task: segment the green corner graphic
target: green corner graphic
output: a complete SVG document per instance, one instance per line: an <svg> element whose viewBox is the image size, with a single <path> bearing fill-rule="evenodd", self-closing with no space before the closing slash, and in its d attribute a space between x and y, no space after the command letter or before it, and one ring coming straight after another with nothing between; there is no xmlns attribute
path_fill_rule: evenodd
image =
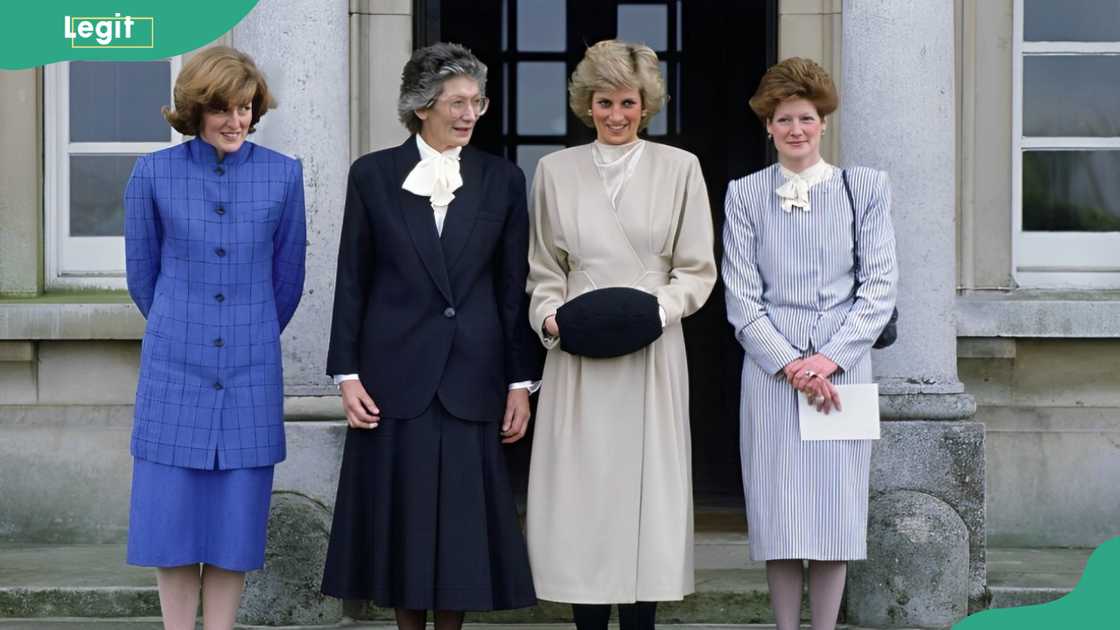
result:
<svg viewBox="0 0 1120 630"><path fill-rule="evenodd" d="M166 58L196 49L217 39L234 27L256 5L258 0L198 0L192 3L154 2L149 0L53 0L49 2L13 2L2 12L9 30L0 44L0 70L24 69L61 61L81 60L92 61L140 61Z"/></svg>
<svg viewBox="0 0 1120 630"><path fill-rule="evenodd" d="M1089 558L1082 576L1074 590L1062 598L1045 604L984 611L970 616L953 626L953 630L1039 630L1120 628L1120 606L1117 599L1120 592L1117 587L1120 582L1120 536L1101 544Z"/></svg>

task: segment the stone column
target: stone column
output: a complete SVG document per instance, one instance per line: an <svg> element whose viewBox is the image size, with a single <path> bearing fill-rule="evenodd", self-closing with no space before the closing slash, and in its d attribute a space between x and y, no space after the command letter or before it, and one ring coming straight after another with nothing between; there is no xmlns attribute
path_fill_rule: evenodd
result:
<svg viewBox="0 0 1120 630"><path fill-rule="evenodd" d="M308 228L307 273L304 296L292 321L283 336L286 395L334 394L334 389L324 372L333 297L333 280L350 157L349 92L349 6L347 0L328 0L312 3L301 0L262 0L232 31L231 44L252 56L266 76L280 106L266 115L251 140L303 160Z"/></svg>
<svg viewBox="0 0 1120 630"><path fill-rule="evenodd" d="M287 422L288 459L277 467L264 570L253 573L242 599L241 623L293 625L338 623L342 616L341 603L318 593L330 521L329 502L333 502L344 431L335 388L324 373L333 299L334 276L350 158L350 13L348 0L261 0L231 33L230 44L252 56L265 74L280 106L266 115L251 140L302 160L307 216L306 282L300 306L282 338L287 417L302 417L300 401L320 400L334 422Z"/></svg>
<svg viewBox="0 0 1120 630"><path fill-rule="evenodd" d="M0 251L0 295L11 297L29 297L38 295L42 290L40 279L43 258L42 243L42 159L35 159L42 154L42 130L40 121L42 116L40 70L0 71L0 120L5 125L0 137Z"/></svg>
<svg viewBox="0 0 1120 630"><path fill-rule="evenodd" d="M985 590L983 425L967 421L975 411L975 402L958 379L956 366L955 279L956 128L954 6L954 1L844 0L842 21L841 144L844 165L863 165L889 171L893 194L892 211L900 265L899 340L893 347L873 354L882 396L883 439L875 448L872 464L872 500L882 513L871 513L869 561L852 565L853 578L848 601L849 622L872 625L945 625L944 612L924 607L920 602L939 601L940 594L916 592L924 583L931 590L948 588L953 578L939 573L947 564L935 551L953 543L939 539L934 524L946 505L959 515L967 531L968 568L964 590L973 608L982 605ZM883 599L872 600L872 593L890 588L890 582L907 585L911 592L900 592L881 619L874 616ZM892 495L912 490L927 496L929 520L921 518L912 491L905 496L906 510L890 509ZM926 563L893 564L901 555L930 552ZM928 566L928 576L898 575L898 566ZM878 535L875 528L908 529L903 536ZM911 540L914 549L898 549L883 541Z"/></svg>

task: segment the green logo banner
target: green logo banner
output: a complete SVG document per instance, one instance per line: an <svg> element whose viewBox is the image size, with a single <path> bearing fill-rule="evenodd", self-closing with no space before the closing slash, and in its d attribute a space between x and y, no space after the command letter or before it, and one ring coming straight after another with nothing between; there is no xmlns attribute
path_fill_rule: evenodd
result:
<svg viewBox="0 0 1120 630"><path fill-rule="evenodd" d="M156 2L148 0L49 0L40 2L24 1L7 3L2 12L8 33L0 44L0 69L24 69L60 61L80 60L133 61L161 59L198 48L213 41L231 29L251 10L258 0L197 0L193 2Z"/></svg>
<svg viewBox="0 0 1120 630"><path fill-rule="evenodd" d="M1120 536L1101 544L1090 556L1081 579L1073 591L1057 600L1046 604L984 611L970 616L953 626L953 630L1049 630L1080 629L1091 630L1120 627L1120 608L1117 604L1118 586L1120 582Z"/></svg>

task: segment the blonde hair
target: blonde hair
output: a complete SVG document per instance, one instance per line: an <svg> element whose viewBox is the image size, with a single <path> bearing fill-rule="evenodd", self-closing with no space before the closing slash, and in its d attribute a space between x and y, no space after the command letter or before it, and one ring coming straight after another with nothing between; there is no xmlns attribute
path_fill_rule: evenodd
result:
<svg viewBox="0 0 1120 630"><path fill-rule="evenodd" d="M593 93L635 88L640 93L643 111L639 129L644 129L652 118L660 111L667 101L666 89L656 53L648 46L615 40L604 40L588 48L583 58L572 73L568 88L570 109L587 127L594 127L594 121L589 112Z"/></svg>
<svg viewBox="0 0 1120 630"><path fill-rule="evenodd" d="M769 68L762 78L754 95L749 101L750 107L763 124L770 120L780 103L792 98L803 98L811 102L822 119L835 111L840 103L835 84L826 70L814 61L806 58L791 57Z"/></svg>
<svg viewBox="0 0 1120 630"><path fill-rule="evenodd" d="M255 126L268 110L276 106L276 101L269 91L265 78L249 56L242 52L228 46L213 46L197 53L186 62L176 79L173 95L175 109L163 107L161 111L164 117L173 128L185 135L198 136L203 114L208 110L226 110L232 104L252 103L252 116L249 133L255 132Z"/></svg>

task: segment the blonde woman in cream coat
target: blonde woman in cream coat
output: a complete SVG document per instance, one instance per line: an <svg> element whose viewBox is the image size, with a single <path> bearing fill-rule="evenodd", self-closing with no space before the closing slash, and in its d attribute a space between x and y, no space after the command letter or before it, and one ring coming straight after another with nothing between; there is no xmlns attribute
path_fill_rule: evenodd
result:
<svg viewBox="0 0 1120 630"><path fill-rule="evenodd" d="M712 224L708 195L697 157L679 149L639 139L637 134L662 107L665 93L656 55L648 47L610 40L592 46L574 72L570 84L570 106L579 118L597 130L596 142L547 155L538 164L531 197L530 277L531 323L548 349L530 467L527 532L535 586L540 599L571 603L579 630L604 630L613 604L619 604L622 630L653 628L656 601L678 600L693 592L693 532L687 363L681 320L702 307L716 282ZM592 359L565 353L558 345L565 332L556 325L555 311L568 300L594 289L619 286L643 289L657 296L663 321L663 335L648 347L618 358Z"/></svg>

